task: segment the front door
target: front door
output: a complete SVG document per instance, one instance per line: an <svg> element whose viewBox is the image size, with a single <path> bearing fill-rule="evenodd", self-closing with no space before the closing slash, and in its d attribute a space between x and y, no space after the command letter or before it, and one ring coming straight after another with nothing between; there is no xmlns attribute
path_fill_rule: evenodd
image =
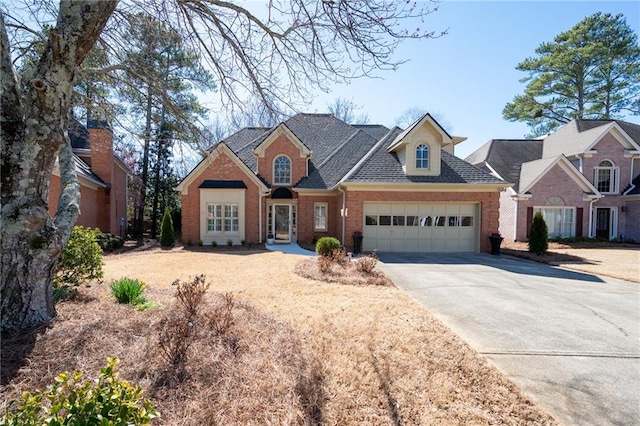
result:
<svg viewBox="0 0 640 426"><path fill-rule="evenodd" d="M609 208L596 208L596 237L599 238L609 239L610 235L611 209Z"/></svg>
<svg viewBox="0 0 640 426"><path fill-rule="evenodd" d="M291 205L274 205L274 210L273 233L275 237L276 242L291 242Z"/></svg>

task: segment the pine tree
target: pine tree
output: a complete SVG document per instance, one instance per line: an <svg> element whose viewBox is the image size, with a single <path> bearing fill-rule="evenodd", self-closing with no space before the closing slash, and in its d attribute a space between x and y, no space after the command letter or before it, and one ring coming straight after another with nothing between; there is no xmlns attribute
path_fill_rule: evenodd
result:
<svg viewBox="0 0 640 426"><path fill-rule="evenodd" d="M175 236L172 219L170 214L169 209L166 209L163 217L161 229L160 243L162 247L172 247L175 243Z"/></svg>
<svg viewBox="0 0 640 426"><path fill-rule="evenodd" d="M542 214L539 210L535 215L530 229L528 247L530 252L540 255L544 253L548 250L548 228L543 218Z"/></svg>

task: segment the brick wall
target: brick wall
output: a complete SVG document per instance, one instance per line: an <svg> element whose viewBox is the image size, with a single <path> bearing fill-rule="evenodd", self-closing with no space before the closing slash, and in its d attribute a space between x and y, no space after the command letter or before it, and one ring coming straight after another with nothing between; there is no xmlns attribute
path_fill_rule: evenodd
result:
<svg viewBox="0 0 640 426"><path fill-rule="evenodd" d="M624 230L625 237L628 239L632 239L637 242L640 242L640 200L626 201L626 212L621 213L621 216L624 215L628 218L633 218L636 220L627 220Z"/></svg>
<svg viewBox="0 0 640 426"><path fill-rule="evenodd" d="M382 191L378 192L368 191L348 191L346 196L347 200L348 216L346 220L345 236L351 236L354 230L363 230L363 205L364 201L373 202L383 202L387 201L408 202L475 202L480 203L481 212L480 223L480 252L490 252L490 243L488 238L492 233L497 231L499 226L499 192L477 192L471 193L459 192L396 192ZM353 244L349 237L345 243L349 250L353 250Z"/></svg>
<svg viewBox="0 0 640 426"><path fill-rule="evenodd" d="M298 196L298 241L303 242L309 242L313 241L314 237L334 236L340 239L341 225L340 218L341 196L333 195L326 196ZM324 202L327 203L328 227L327 231L323 232L314 230L315 220L314 203Z"/></svg>
<svg viewBox="0 0 640 426"><path fill-rule="evenodd" d="M93 189L81 184L80 194L81 198L80 207L80 214L76 222L76 225L93 228L98 227L98 199L100 195L100 192L104 192L102 188L98 189ZM58 205L58 201L61 189L61 182L60 177L56 175L52 175L48 199L49 209L49 213L51 216L55 215Z"/></svg>
<svg viewBox="0 0 640 426"><path fill-rule="evenodd" d="M200 203L200 191L198 187L204 180L242 180L247 187L245 194L245 239L249 242L259 242L258 200L259 189L256 183L248 177L224 151L219 151L219 156L216 152L212 155L213 160L204 171L197 176L189 185L187 195L181 194L182 208L182 239L184 243L189 240L195 243L201 239L200 230L200 217L205 213ZM263 228L266 221L265 211L263 209Z"/></svg>
<svg viewBox="0 0 640 426"><path fill-rule="evenodd" d="M258 157L258 168L259 174L272 184L273 180L273 164L275 158L280 155L287 155L291 161L291 185L296 184L302 177L306 176L307 166L307 158L300 158L300 151L284 134L280 134L266 149L263 157Z"/></svg>
<svg viewBox="0 0 640 426"><path fill-rule="evenodd" d="M513 193L509 188L504 191L500 192L499 226L499 233L508 241L514 241L516 238L515 228L516 220L516 202L511 197Z"/></svg>

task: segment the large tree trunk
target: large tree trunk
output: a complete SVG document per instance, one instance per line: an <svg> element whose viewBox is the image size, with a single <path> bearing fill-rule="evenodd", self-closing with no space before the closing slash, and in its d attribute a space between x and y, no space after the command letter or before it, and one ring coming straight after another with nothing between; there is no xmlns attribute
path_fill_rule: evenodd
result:
<svg viewBox="0 0 640 426"><path fill-rule="evenodd" d="M89 1L61 1L57 24L53 30L43 55L34 67L25 71L22 82L14 73L11 61L11 53L3 16L0 16L1 105L0 110L1 198L1 220L0 227L2 271L0 275L1 329L22 329L40 325L50 320L55 314L52 297L52 275L61 249L66 242L79 213L79 186L75 172L73 157L67 131L72 87L75 71L98 38L118 1ZM57 210L53 218L49 216L47 201L51 176L58 155L62 189Z"/></svg>

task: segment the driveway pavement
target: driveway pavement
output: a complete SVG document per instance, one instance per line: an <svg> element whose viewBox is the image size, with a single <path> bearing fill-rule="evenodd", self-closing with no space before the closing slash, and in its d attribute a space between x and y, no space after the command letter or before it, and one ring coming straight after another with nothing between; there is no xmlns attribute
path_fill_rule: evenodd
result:
<svg viewBox="0 0 640 426"><path fill-rule="evenodd" d="M484 254L433 254L379 253L380 267L400 288L412 296L508 376L518 387L543 406L562 423L570 425L640 425L640 284L568 270L505 256L492 256Z"/></svg>

